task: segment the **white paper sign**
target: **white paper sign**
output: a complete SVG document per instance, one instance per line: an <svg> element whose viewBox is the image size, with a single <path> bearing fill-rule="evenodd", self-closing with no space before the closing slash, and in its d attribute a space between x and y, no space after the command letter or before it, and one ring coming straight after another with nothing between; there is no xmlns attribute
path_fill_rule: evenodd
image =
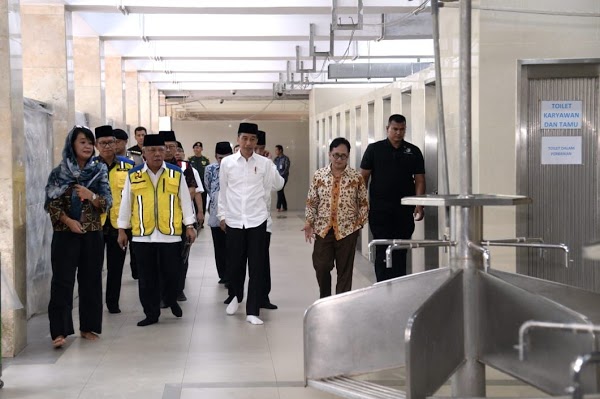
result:
<svg viewBox="0 0 600 399"><path fill-rule="evenodd" d="M542 101L541 110L541 129L582 129L582 101Z"/></svg>
<svg viewBox="0 0 600 399"><path fill-rule="evenodd" d="M542 147L541 160L543 165L549 165L582 164L582 136L564 136L562 137L542 137Z"/></svg>

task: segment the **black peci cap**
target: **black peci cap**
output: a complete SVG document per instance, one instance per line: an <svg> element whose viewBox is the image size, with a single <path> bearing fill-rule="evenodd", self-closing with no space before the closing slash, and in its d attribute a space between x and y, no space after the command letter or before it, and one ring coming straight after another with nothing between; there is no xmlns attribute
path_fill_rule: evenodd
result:
<svg viewBox="0 0 600 399"><path fill-rule="evenodd" d="M229 142L219 142L216 144L215 153L218 155L228 155L233 153L231 146Z"/></svg>
<svg viewBox="0 0 600 399"><path fill-rule="evenodd" d="M163 146L165 145L165 141L163 137L159 134L148 134L144 136L144 137L143 147L158 146Z"/></svg>
<svg viewBox="0 0 600 399"><path fill-rule="evenodd" d="M260 130L258 132L258 138L257 145L266 145L266 134L264 131Z"/></svg>
<svg viewBox="0 0 600 399"><path fill-rule="evenodd" d="M102 137L115 137L115 135L112 126L108 125L103 125L105 126L100 126L95 128L95 136L96 140Z"/></svg>
<svg viewBox="0 0 600 399"><path fill-rule="evenodd" d="M240 123L238 130L238 135L242 134L243 133L249 134L258 135L258 125L251 123Z"/></svg>
<svg viewBox="0 0 600 399"><path fill-rule="evenodd" d="M128 140L128 135L124 130L120 129L114 129L114 135L116 139L125 140L125 141Z"/></svg>
<svg viewBox="0 0 600 399"><path fill-rule="evenodd" d="M171 142L176 141L176 139L175 132L171 130L169 131L159 131L159 135L163 138L165 142L167 141Z"/></svg>

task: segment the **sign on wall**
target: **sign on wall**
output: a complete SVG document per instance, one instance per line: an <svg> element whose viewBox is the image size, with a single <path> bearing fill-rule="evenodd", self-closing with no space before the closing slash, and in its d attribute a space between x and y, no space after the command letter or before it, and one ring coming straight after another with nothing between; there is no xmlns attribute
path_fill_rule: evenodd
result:
<svg viewBox="0 0 600 399"><path fill-rule="evenodd" d="M564 136L562 137L542 137L542 142L541 151L542 149L541 160L543 165L551 165L582 164L582 136Z"/></svg>
<svg viewBox="0 0 600 399"><path fill-rule="evenodd" d="M541 129L582 129L582 101L542 101L541 110Z"/></svg>

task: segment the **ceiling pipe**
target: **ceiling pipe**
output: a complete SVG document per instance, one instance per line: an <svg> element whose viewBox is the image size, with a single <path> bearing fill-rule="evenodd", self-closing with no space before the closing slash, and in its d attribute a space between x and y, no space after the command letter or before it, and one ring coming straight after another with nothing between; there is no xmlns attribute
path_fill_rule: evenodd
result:
<svg viewBox="0 0 600 399"><path fill-rule="evenodd" d="M357 23L345 24L338 22L338 0L332 0L332 26L333 30L362 30L363 26L363 17L364 15L363 0L358 0L358 8Z"/></svg>
<svg viewBox="0 0 600 399"><path fill-rule="evenodd" d="M330 25L330 36L329 40L330 40L329 50L324 52L320 51L316 51L316 46L314 45L316 33L316 25L312 23L310 24L309 45L309 56L315 56L329 57L334 55L334 31L332 25Z"/></svg>
<svg viewBox="0 0 600 399"><path fill-rule="evenodd" d="M296 46L296 71L299 72L316 72L316 56L312 55L312 68L305 69L304 66L304 62L300 60L300 46Z"/></svg>

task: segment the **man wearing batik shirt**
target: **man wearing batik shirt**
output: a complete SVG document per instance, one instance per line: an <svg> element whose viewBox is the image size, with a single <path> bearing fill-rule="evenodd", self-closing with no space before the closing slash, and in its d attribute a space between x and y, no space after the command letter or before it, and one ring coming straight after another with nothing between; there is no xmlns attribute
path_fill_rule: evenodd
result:
<svg viewBox="0 0 600 399"><path fill-rule="evenodd" d="M315 238L312 258L320 290L320 299L331 295L331 271L335 265L337 272L336 294L350 291L352 286L352 277L356 243L360 231L368 217L368 206L367 193L361 173L347 166L350 149L350 144L345 138L335 138L330 145L330 165L316 171L310 186L306 203L306 222L303 229L306 241L310 243Z"/></svg>
<svg viewBox="0 0 600 399"><path fill-rule="evenodd" d="M227 284L227 280L226 255L227 257L226 246L226 234L220 227L220 222L217 216L218 208L218 198L220 189L219 178L219 172L222 159L233 153L231 146L229 142L217 142L215 152L215 158L217 162L206 166L204 179L206 191L210 199L208 224L211 229L212 234L216 266L219 278L219 284Z"/></svg>

